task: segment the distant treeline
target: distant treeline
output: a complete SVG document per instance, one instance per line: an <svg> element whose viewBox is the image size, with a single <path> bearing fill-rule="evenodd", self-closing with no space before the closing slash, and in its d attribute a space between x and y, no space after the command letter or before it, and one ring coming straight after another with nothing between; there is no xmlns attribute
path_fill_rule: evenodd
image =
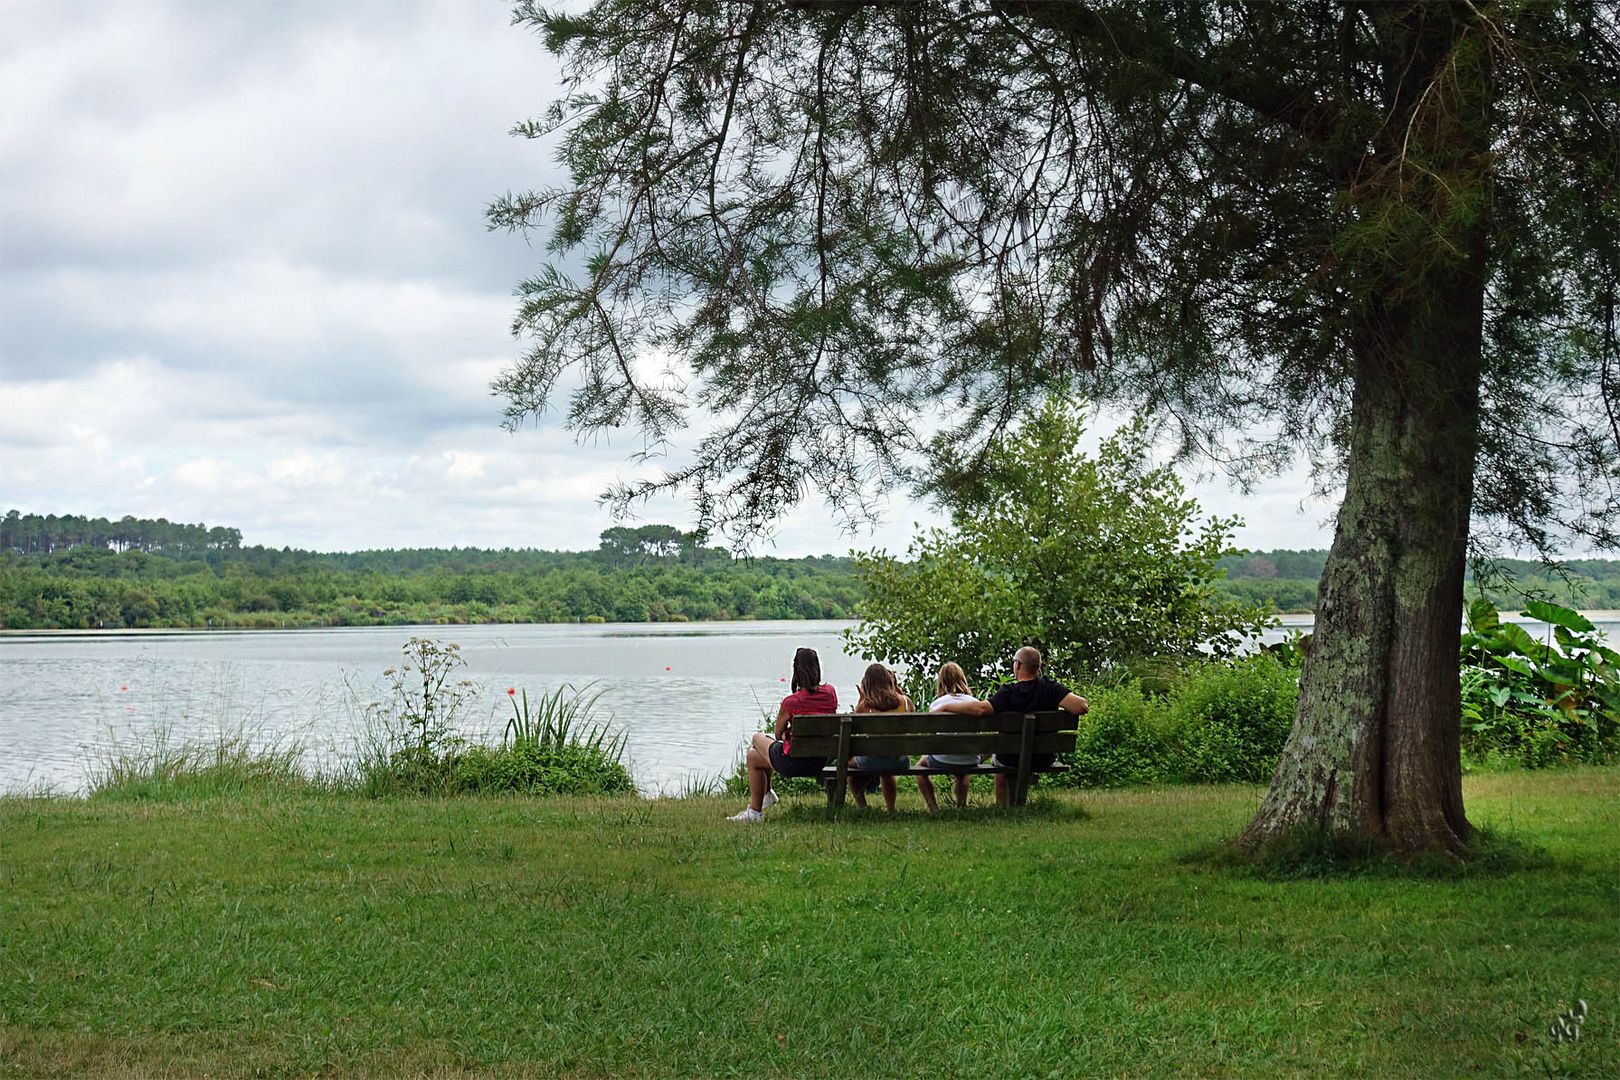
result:
<svg viewBox="0 0 1620 1080"><path fill-rule="evenodd" d="M13 508L0 517L0 552L17 552L27 554L47 554L86 546L118 551L134 550L183 556L212 551L231 552L241 548L241 535L238 529L174 523L161 519L142 519L126 516L116 521L72 515L48 515L24 514Z"/></svg>
<svg viewBox="0 0 1620 1080"><path fill-rule="evenodd" d="M849 614L859 591L848 558L741 559L704 543L704 535L656 525L607 529L596 552L565 552L528 549L394 549L332 554L241 545L239 532L228 546L197 543L219 530L129 519L117 523L134 542L83 527L93 519L12 515L31 526L0 548L0 625L10 629L182 627L261 627L432 623L628 621L842 618Z"/></svg>
<svg viewBox="0 0 1620 1080"><path fill-rule="evenodd" d="M1584 609L1620 609L1620 560L1571 560L1564 565L1564 574L1553 573L1540 563L1521 560L1502 560L1493 575L1483 578L1485 594L1502 610L1519 610L1527 593L1569 606ZM1317 585L1329 554L1324 550L1277 550L1230 555L1217 563L1227 574L1222 590L1249 601L1268 602L1284 613L1314 611ZM1472 570L1469 574L1470 596L1476 593Z"/></svg>
<svg viewBox="0 0 1620 1080"><path fill-rule="evenodd" d="M741 559L706 543L706 535L665 525L610 528L601 534L599 547L590 553L520 549L395 549L332 553L242 545L239 530L125 517L119 520L10 512L0 519L0 626L12 629L182 627L258 627L489 622L667 621L848 618L863 590L847 557ZM1220 586L1231 594L1293 612L1311 611L1326 551L1280 551L1242 553L1220 560L1229 577ZM1581 560L1569 563L1570 581L1549 574L1536 563L1508 562L1517 587L1578 608L1620 608L1620 561ZM1499 584L1488 592L1500 607L1515 611L1522 598Z"/></svg>

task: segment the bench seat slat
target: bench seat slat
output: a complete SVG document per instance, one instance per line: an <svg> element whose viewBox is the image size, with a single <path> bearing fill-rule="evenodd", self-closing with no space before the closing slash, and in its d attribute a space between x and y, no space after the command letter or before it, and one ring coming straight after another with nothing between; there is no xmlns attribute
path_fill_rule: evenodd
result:
<svg viewBox="0 0 1620 1080"><path fill-rule="evenodd" d="M986 762L976 766L957 769L930 769L915 764L910 768L887 774L897 776L949 776L959 773L967 775L1015 775L1017 770L993 765ZM1069 766L1061 762L1057 762L1052 765L1040 768L1032 767L1032 773L1038 774L1063 772L1068 771ZM836 775L835 767L829 764L822 772L817 782L824 782L834 779Z"/></svg>
<svg viewBox="0 0 1620 1080"><path fill-rule="evenodd" d="M851 755L893 756L929 753L986 754L1017 754L1021 749L1021 736L1017 734L946 734L923 733L898 735L880 734L852 734L849 745ZM832 756L838 752L838 738L834 736L807 737L797 734L792 741L792 757L817 757ZM1033 736L1035 753L1066 753L1075 750L1077 739L1075 732L1049 732Z"/></svg>
<svg viewBox="0 0 1620 1080"><path fill-rule="evenodd" d="M852 734L973 733L994 733L1017 734L1023 731L1025 713L1019 712L972 716L950 713L914 713L855 714L806 714L793 718L794 741L809 736L836 736L843 720L850 720ZM1078 717L1057 710L1031 713L1034 718L1034 730L1038 733L1076 730Z"/></svg>

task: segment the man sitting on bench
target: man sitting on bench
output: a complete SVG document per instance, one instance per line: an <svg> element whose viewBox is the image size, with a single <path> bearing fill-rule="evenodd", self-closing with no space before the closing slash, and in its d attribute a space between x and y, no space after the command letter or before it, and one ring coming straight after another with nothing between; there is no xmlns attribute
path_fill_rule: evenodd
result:
<svg viewBox="0 0 1620 1080"><path fill-rule="evenodd" d="M986 715L1009 712L1034 712L1058 709L1077 715L1088 712L1088 701L1062 684L1041 675L1042 657L1038 649L1026 645L1017 651L1012 662L1016 681L1001 687L986 700L941 704L938 711L970 715ZM997 805L1007 806L1009 800L1008 773L997 773L994 780ZM1001 754L992 759L993 764L1015 771L1019 764L1019 755ZM1030 769L1039 770L1051 766L1055 760L1055 754L1043 753L1034 755Z"/></svg>

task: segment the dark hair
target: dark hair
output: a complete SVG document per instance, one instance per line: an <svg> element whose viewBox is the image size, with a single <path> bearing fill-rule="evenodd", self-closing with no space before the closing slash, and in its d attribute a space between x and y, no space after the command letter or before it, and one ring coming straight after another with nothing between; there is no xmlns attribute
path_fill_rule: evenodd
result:
<svg viewBox="0 0 1620 1080"><path fill-rule="evenodd" d="M869 709L879 712L888 712L902 707L905 703L905 699L899 688L894 673L883 664L875 663L868 667L859 685L860 695Z"/></svg>
<svg viewBox="0 0 1620 1080"><path fill-rule="evenodd" d="M818 688L823 684L818 654L813 649L801 647L794 653L791 689L796 692L802 689L811 690Z"/></svg>

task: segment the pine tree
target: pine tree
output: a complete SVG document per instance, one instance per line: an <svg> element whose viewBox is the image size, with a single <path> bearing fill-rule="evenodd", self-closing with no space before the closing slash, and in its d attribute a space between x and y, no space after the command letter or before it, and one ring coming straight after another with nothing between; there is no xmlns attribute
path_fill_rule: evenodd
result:
<svg viewBox="0 0 1620 1080"><path fill-rule="evenodd" d="M546 119L518 125L525 137L559 131L571 179L555 190L507 195L490 207L491 227L543 230L555 260L520 286L524 355L497 383L514 426L544 406L567 376L571 424L584 433L629 422L661 446L700 408L712 428L683 467L614 493L623 500L671 487L691 492L702 524L757 532L812 488L850 518L866 516L884 485L904 482L952 500L1011 422L1060 384L1147 411L1177 435L1185 452L1220 454L1243 477L1306 453L1344 492L1295 728L1264 805L1245 835L1254 844L1309 827L1411 850L1461 851L1471 835L1460 792L1457 641L1470 536L1551 551L1571 536L1612 548L1620 515L1620 352L1613 319L1620 262L1620 34L1615 6L1590 0L1405 0L1401 2L754 0L600 0L581 15L551 14L521 2L515 16L563 56L569 89Z"/></svg>

